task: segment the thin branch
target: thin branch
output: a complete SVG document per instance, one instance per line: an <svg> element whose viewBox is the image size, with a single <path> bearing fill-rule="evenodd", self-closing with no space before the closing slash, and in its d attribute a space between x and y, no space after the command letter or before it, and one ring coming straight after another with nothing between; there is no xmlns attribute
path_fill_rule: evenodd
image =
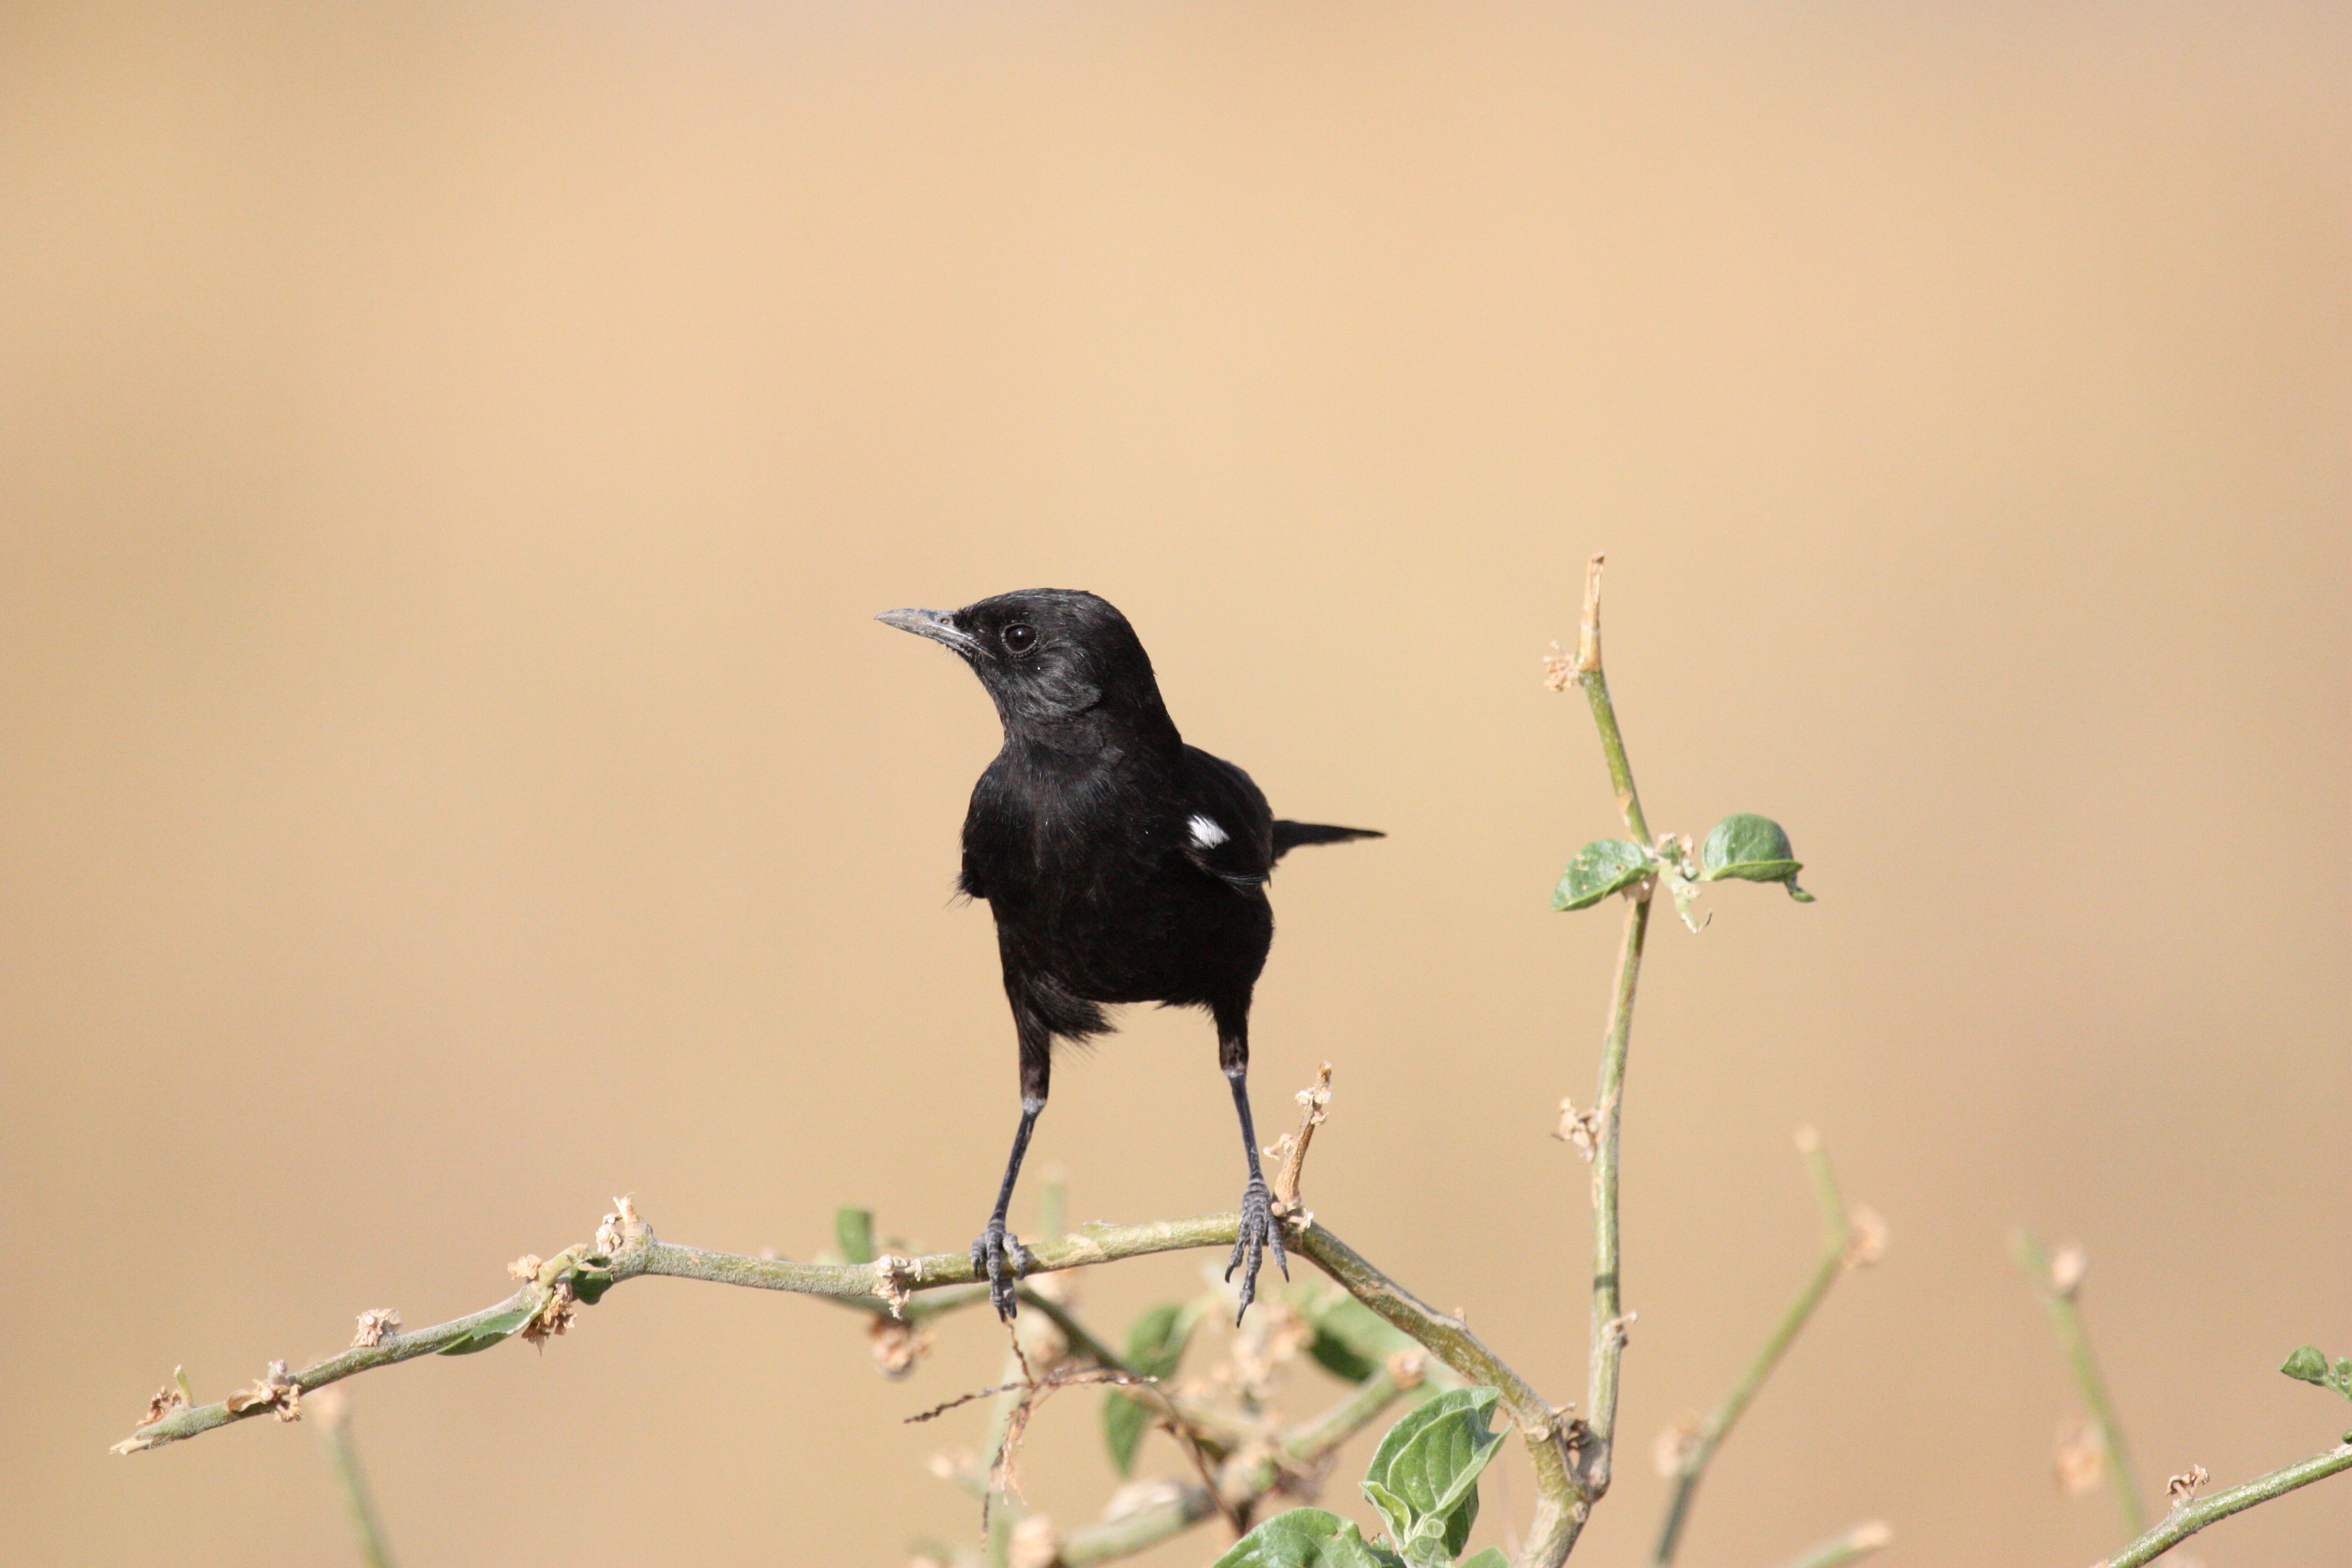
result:
<svg viewBox="0 0 2352 1568"><path fill-rule="evenodd" d="M2352 1468L2352 1442L2348 1442L2222 1492L2176 1507L2168 1517L2104 1563L2098 1568L2140 1568L2184 1540L2220 1520L2338 1472Z"/></svg>
<svg viewBox="0 0 2352 1568"><path fill-rule="evenodd" d="M976 1277L967 1252L908 1258L883 1258L871 1264L816 1264L718 1252L661 1241L638 1222L610 1254L606 1273L614 1286L642 1276L660 1276L813 1296L881 1310L914 1293L971 1284ZM449 1350L496 1330L510 1314L544 1309L562 1271L593 1255L584 1243L546 1261L539 1278L492 1306L433 1327L385 1334L376 1344L356 1346L289 1374L291 1385L305 1394L358 1373ZM1030 1247L1039 1271L1052 1271L1157 1253L1233 1245L1238 1219L1231 1213L1175 1220L1089 1226L1066 1237ZM264 1414L270 1406L256 1403L232 1413L225 1402L171 1410L115 1447L119 1453L144 1451Z"/></svg>
<svg viewBox="0 0 2352 1568"><path fill-rule="evenodd" d="M1805 1550L1785 1564L1783 1568L1840 1568L1874 1553L1892 1542L1892 1531L1885 1522L1874 1521L1858 1525Z"/></svg>
<svg viewBox="0 0 2352 1568"><path fill-rule="evenodd" d="M1625 825L1633 840L1647 849L1653 843L1608 690L1601 652L1600 603L1603 554L1596 553L1589 560L1576 667L1576 679L1585 690L1601 739L1612 785Z"/></svg>
<svg viewBox="0 0 2352 1568"><path fill-rule="evenodd" d="M1279 1451L1292 1463L1303 1466L1314 1464L1366 1427L1408 1390L1386 1366L1373 1372L1348 1395L1318 1415L1303 1420L1286 1429L1276 1441Z"/></svg>
<svg viewBox="0 0 2352 1568"><path fill-rule="evenodd" d="M1813 1129L1801 1128L1796 1140L1811 1175L1821 1224L1820 1249L1812 1274L1726 1399L1704 1419L1680 1456L1654 1562L1662 1568L1672 1561L1699 1482L1707 1464L1838 1278L1853 1259L1848 1215L1826 1154Z"/></svg>
<svg viewBox="0 0 2352 1568"><path fill-rule="evenodd" d="M1198 1484L1171 1484L1167 1496L1133 1512L1075 1530L1064 1540L1057 1561L1062 1568L1089 1568L1143 1552L1218 1514L1219 1505L1208 1488Z"/></svg>
<svg viewBox="0 0 2352 1568"><path fill-rule="evenodd" d="M1537 1510L1517 1560L1520 1568L1553 1568L1565 1560L1588 1509L1570 1464L1569 1446L1555 1411L1523 1377L1495 1355L1459 1318L1433 1310L1357 1254L1308 1214L1294 1221L1293 1246L1372 1311L1411 1337L1472 1385L1492 1385L1530 1455L1538 1497Z"/></svg>
<svg viewBox="0 0 2352 1568"><path fill-rule="evenodd" d="M393 1568L393 1559L383 1535L350 1435L348 1405L340 1391L324 1394L311 1404L350 1516L363 1563L370 1568Z"/></svg>
<svg viewBox="0 0 2352 1568"><path fill-rule="evenodd" d="M1652 877L1630 889L1596 1091L1592 1184L1594 1245L1587 1414L1569 1505L1551 1518L1549 1499L1538 1505L1538 1527L1522 1551L1523 1565L1564 1560L1591 1510L1610 1486L1622 1356L1629 1321L1622 1301L1619 1191L1621 1110L1635 994L1655 883ZM1607 686L1601 653L1600 600L1603 557L1596 552L1588 564L1575 677L1586 692L1622 816L1632 837L1647 849L1653 843Z"/></svg>
<svg viewBox="0 0 2352 1568"><path fill-rule="evenodd" d="M2011 1237L2012 1252L2048 1311L2065 1352L2082 1396L2098 1431L2110 1481L2127 1537L2142 1536L2151 1528L2114 1405L2095 1363L2076 1299L2081 1280L2079 1256L2070 1264L2067 1278L2060 1279L2047 1253L2032 1237L2020 1228Z"/></svg>

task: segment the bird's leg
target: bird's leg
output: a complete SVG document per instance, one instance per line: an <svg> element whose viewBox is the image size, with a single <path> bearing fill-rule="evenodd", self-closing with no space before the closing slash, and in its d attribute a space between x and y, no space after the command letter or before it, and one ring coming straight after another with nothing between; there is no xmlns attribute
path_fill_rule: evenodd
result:
<svg viewBox="0 0 2352 1568"><path fill-rule="evenodd" d="M1009 1322L1016 1316L1015 1285L1031 1265L1030 1254L1006 1228L1009 1205L1034 1124L1047 1101L1050 1081L1052 1036L1046 1024L1016 998L1013 1009L1020 1048L1021 1118L993 1211L982 1235L972 1243L970 1255L975 1273L987 1278L992 1303L1002 1321Z"/></svg>
<svg viewBox="0 0 2352 1568"><path fill-rule="evenodd" d="M1263 1253L1269 1249L1278 1268L1288 1278L1281 1229L1273 1214L1269 1191L1263 1177L1246 1084L1247 1060L1246 1014L1218 1009L1223 1065L1233 1092L1250 1174L1240 1206L1237 1237L1224 1277L1230 1281L1236 1268L1243 1271L1237 1324L1253 1301Z"/></svg>
<svg viewBox="0 0 2352 1568"><path fill-rule="evenodd" d="M992 1302L1002 1321L1011 1321L1016 1314L1015 1281L1032 1264L1027 1249L1006 1228L1010 1203L1033 1129L1045 1105L1044 1098L1024 1096L1022 1102L1022 1115L994 1208L982 1234L971 1246L971 1258L976 1274L984 1275L989 1284Z"/></svg>

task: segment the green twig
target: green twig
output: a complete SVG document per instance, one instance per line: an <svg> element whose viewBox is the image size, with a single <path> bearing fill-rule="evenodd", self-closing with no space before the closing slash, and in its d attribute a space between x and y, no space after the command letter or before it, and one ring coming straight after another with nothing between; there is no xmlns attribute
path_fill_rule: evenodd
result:
<svg viewBox="0 0 2352 1568"><path fill-rule="evenodd" d="M2150 1526L2115 1407L2095 1363L2076 1300L2079 1279L2062 1281L2054 1278L2051 1258L2034 1238L2021 1228L2012 1234L2012 1252L2047 1310L2061 1341L2083 1399L2099 1434L2105 1463L2127 1538L2143 1535Z"/></svg>
<svg viewBox="0 0 2352 1568"><path fill-rule="evenodd" d="M876 1310L887 1310L893 1299L975 1282L969 1254L960 1251L911 1258L883 1258L870 1264L820 1264L718 1252L661 1241L640 1223L630 1227L623 1243L610 1256L609 1275L614 1286L635 1278L658 1276L808 1295ZM1030 1248L1038 1271L1049 1271L1169 1251L1232 1246L1238 1219L1231 1213L1184 1219L1091 1226ZM375 1344L356 1346L290 1373L291 1385L306 1394L355 1374L432 1354L466 1342L508 1313L545 1305L551 1287L534 1281L490 1307L430 1328L386 1334ZM119 1453L142 1452L270 1412L270 1405L253 1403L233 1415L225 1402L174 1409L116 1447Z"/></svg>
<svg viewBox="0 0 2352 1568"><path fill-rule="evenodd" d="M1883 1521L1869 1521L1856 1526L1805 1550L1785 1564L1783 1568L1840 1568L1869 1555L1891 1542L1892 1531Z"/></svg>
<svg viewBox="0 0 2352 1568"><path fill-rule="evenodd" d="M1589 1512L1610 1487L1622 1357L1628 1322L1622 1308L1619 1189L1621 1108L1634 1003L1655 881L1652 877L1630 889L1595 1096L1591 1193L1595 1214L1588 1403L1573 1486L1574 1500L1559 1525L1563 1534L1560 1557L1572 1546ZM1653 843L1608 689L1601 654L1600 604L1603 556L1595 553L1589 563L1575 669L1589 701L1619 807L1630 836L1646 849ZM1522 1563L1538 1560L1523 1553Z"/></svg>
<svg viewBox="0 0 2352 1568"><path fill-rule="evenodd" d="M2338 1472L2352 1468L2352 1443L2346 1443L2221 1493L2176 1507L2168 1518L2101 1564L2099 1568L2141 1568L2183 1540L2220 1520Z"/></svg>
<svg viewBox="0 0 2352 1568"><path fill-rule="evenodd" d="M350 1436L348 1409L339 1391L321 1395L311 1406L330 1457L364 1563L370 1568L393 1568L393 1562Z"/></svg>
<svg viewBox="0 0 2352 1568"><path fill-rule="evenodd" d="M1293 1221L1293 1246L1372 1311L1417 1342L1469 1384L1493 1386L1500 1392L1500 1403L1528 1448L1538 1496L1537 1509L1517 1562L1520 1568L1554 1568L1566 1559L1587 1508L1579 1495L1566 1440L1555 1411L1530 1384L1484 1344L1460 1318L1435 1311L1365 1260L1308 1215Z"/></svg>
<svg viewBox="0 0 2352 1568"><path fill-rule="evenodd" d="M1729 1394L1703 1422L1680 1457L1673 1479L1673 1488L1654 1560L1662 1568L1672 1561L1697 1487L1706 1467L1849 1262L1851 1239L1848 1215L1818 1135L1809 1127L1800 1130L1796 1140L1811 1175L1821 1224L1820 1247L1813 1272Z"/></svg>

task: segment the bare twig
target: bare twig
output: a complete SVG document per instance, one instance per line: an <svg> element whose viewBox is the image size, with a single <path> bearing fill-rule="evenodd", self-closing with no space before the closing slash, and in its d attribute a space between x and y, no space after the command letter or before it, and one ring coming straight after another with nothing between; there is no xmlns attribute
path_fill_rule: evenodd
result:
<svg viewBox="0 0 2352 1568"><path fill-rule="evenodd" d="M2334 1474L2352 1468L2352 1443L2346 1443L2225 1491L2176 1507L2169 1515L2097 1568L2137 1568L2151 1563L2176 1544L2221 1519Z"/></svg>
<svg viewBox="0 0 2352 1568"><path fill-rule="evenodd" d="M1326 1121L1330 1099L1331 1063L1321 1063L1314 1084L1296 1096L1303 1110L1301 1124L1295 1133L1286 1134L1269 1152L1278 1166L1271 1184L1271 1198L1276 1215L1287 1215L1299 1207L1303 1165L1315 1131Z"/></svg>
<svg viewBox="0 0 2352 1568"><path fill-rule="evenodd" d="M2114 1405L2093 1355L2076 1297L2084 1276L2080 1252L2068 1248L2056 1265L2039 1242L2021 1228L2011 1235L2012 1252L2046 1310L2058 1334L2085 1405L2097 1429L2109 1479L2127 1537L2137 1537L2149 1531L2148 1518Z"/></svg>
<svg viewBox="0 0 2352 1568"><path fill-rule="evenodd" d="M1893 1531L1883 1522L1874 1521L1856 1525L1834 1537L1811 1546L1786 1563L1783 1568L1840 1568L1869 1555L1890 1543Z"/></svg>
<svg viewBox="0 0 2352 1568"><path fill-rule="evenodd" d="M1796 1142L1811 1178L1821 1226L1820 1248L1812 1274L1728 1394L1700 1424L1676 1456L1673 1489L1653 1562L1662 1566L1672 1562L1701 1477L1712 1458L1840 1275L1861 1257L1853 1244L1853 1226L1817 1132L1809 1126L1799 1130Z"/></svg>

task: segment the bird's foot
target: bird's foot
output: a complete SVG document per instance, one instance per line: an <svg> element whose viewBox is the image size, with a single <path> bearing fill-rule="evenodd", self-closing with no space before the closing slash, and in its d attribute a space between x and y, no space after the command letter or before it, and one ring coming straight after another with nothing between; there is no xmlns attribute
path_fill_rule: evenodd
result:
<svg viewBox="0 0 2352 1568"><path fill-rule="evenodd" d="M1240 1205L1237 1238L1223 1278L1230 1281L1236 1268L1243 1270L1237 1324L1255 1299L1256 1283L1263 1252L1269 1251L1286 1280L1288 1277L1281 1226L1273 1215L1269 1193L1261 1176L1252 1176Z"/></svg>
<svg viewBox="0 0 2352 1568"><path fill-rule="evenodd" d="M1017 1238L1007 1231L1001 1217L992 1217L982 1233L971 1246L970 1255L975 1273L985 1277L990 1288L990 1299L1001 1321L1010 1323L1016 1315L1015 1289L1018 1279L1032 1267L1032 1257Z"/></svg>

